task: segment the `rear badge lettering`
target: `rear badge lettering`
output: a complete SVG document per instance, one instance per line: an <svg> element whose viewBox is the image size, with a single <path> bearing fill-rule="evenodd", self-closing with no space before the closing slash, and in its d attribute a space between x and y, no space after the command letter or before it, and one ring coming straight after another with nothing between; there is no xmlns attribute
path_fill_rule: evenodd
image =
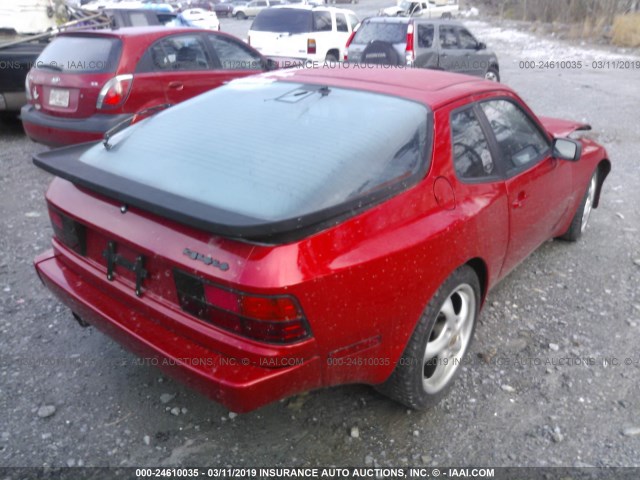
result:
<svg viewBox="0 0 640 480"><path fill-rule="evenodd" d="M183 254L194 260L200 261L207 265L211 265L218 268L223 271L229 270L229 264L225 262L221 262L215 259L210 256L199 253L188 248L183 249Z"/></svg>

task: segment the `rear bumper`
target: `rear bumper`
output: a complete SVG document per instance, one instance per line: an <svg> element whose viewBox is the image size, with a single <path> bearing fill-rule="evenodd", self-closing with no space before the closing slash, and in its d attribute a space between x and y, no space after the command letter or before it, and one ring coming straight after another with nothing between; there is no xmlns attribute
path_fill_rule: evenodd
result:
<svg viewBox="0 0 640 480"><path fill-rule="evenodd" d="M51 250L37 257L34 262L37 273L46 286L64 303L84 320L108 335L145 360L146 364L157 366L167 374L196 389L235 412L247 412L279 399L321 386L321 371L319 357L314 357L298 364L281 368L266 368L252 363L246 358L229 357L209 349L162 326L161 322L138 310L114 291L105 291L105 287L99 288L70 268Z"/></svg>
<svg viewBox="0 0 640 480"><path fill-rule="evenodd" d="M62 146L92 141L101 140L105 132L122 121L131 116L130 114L98 114L85 118L74 118L56 117L45 114L35 109L34 105L28 104L20 109L23 126L26 133L32 140L50 146Z"/></svg>
<svg viewBox="0 0 640 480"><path fill-rule="evenodd" d="M27 103L26 94L23 90L19 92L6 92L0 93L0 112L19 112L22 106L23 106Z"/></svg>

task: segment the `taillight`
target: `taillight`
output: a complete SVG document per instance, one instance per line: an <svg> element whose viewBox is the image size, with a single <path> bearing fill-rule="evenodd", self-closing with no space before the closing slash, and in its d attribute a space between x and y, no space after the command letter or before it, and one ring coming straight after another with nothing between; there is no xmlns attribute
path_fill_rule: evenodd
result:
<svg viewBox="0 0 640 480"><path fill-rule="evenodd" d="M316 54L316 43L315 39L311 39L310 37L307 42L307 54Z"/></svg>
<svg viewBox="0 0 640 480"><path fill-rule="evenodd" d="M55 236L60 242L80 255L86 255L86 230L83 225L75 221L54 207L49 204L49 213Z"/></svg>
<svg viewBox="0 0 640 480"><path fill-rule="evenodd" d="M33 98L31 90L31 84L30 79L28 74L25 78L25 87L26 97L28 101L31 101Z"/></svg>
<svg viewBox="0 0 640 480"><path fill-rule="evenodd" d="M213 325L254 340L270 343L288 344L310 337L310 331L303 313L296 299L288 295L275 295L269 296L244 293L214 285L202 279L178 270L173 271L180 305L183 310Z"/></svg>
<svg viewBox="0 0 640 480"><path fill-rule="evenodd" d="M353 40L354 37L360 25L360 23L358 23L355 28L354 28L347 41L345 49L344 58L344 62L348 61L348 49Z"/></svg>
<svg viewBox="0 0 640 480"><path fill-rule="evenodd" d="M104 85L99 94L96 106L98 109L109 108L114 108L120 106L126 99L131 89L133 82L133 75L129 74L122 74L111 79Z"/></svg>
<svg viewBox="0 0 640 480"><path fill-rule="evenodd" d="M409 22L407 29L407 34L405 54L405 63L412 66L415 59L414 52L414 26L413 22Z"/></svg>

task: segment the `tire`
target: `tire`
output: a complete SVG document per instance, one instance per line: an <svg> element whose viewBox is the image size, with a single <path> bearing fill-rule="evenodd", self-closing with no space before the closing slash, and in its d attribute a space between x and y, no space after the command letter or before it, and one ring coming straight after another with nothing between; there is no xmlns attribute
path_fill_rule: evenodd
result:
<svg viewBox="0 0 640 480"><path fill-rule="evenodd" d="M445 12L447 13L443 13L441 17L446 20L451 19L453 18L451 13L449 12Z"/></svg>
<svg viewBox="0 0 640 480"><path fill-rule="evenodd" d="M236 19L243 20L245 20L247 17L245 13L241 11L236 14Z"/></svg>
<svg viewBox="0 0 640 480"><path fill-rule="evenodd" d="M336 54L330 53L329 53L326 55L325 62L335 63L339 61L338 60L335 55Z"/></svg>
<svg viewBox="0 0 640 480"><path fill-rule="evenodd" d="M397 66L401 65L401 58L400 56L391 43L377 40L370 43L363 51L360 63L370 64Z"/></svg>
<svg viewBox="0 0 640 480"><path fill-rule="evenodd" d="M573 218L568 230L562 235L559 238L563 240L575 242L580 238L586 229L593 209L593 204L597 190L598 180L598 169L592 175L581 203Z"/></svg>
<svg viewBox="0 0 640 480"><path fill-rule="evenodd" d="M402 356L388 380L376 389L402 404L414 409L423 409L436 405L452 386L472 339L481 302L479 279L471 267L464 265L452 273L440 287L423 312Z"/></svg>
<svg viewBox="0 0 640 480"><path fill-rule="evenodd" d="M496 82L500 82L500 78L498 70L494 66L490 66L484 76L485 80L493 81Z"/></svg>

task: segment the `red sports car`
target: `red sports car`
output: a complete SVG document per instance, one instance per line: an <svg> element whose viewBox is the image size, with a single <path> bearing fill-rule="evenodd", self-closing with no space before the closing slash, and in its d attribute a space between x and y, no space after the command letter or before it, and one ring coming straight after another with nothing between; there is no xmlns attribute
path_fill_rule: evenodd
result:
<svg viewBox="0 0 640 480"><path fill-rule="evenodd" d="M159 26L62 33L46 47L27 76L26 87L28 102L21 110L21 117L25 131L32 140L51 146L62 146L101 139L105 132L139 112L175 104L217 87L230 80L270 69L271 64L256 51L235 37L211 30L192 28L170 28Z"/></svg>
<svg viewBox="0 0 640 480"><path fill-rule="evenodd" d="M583 233L611 167L605 149L591 140L566 138L573 131L589 127L569 121L537 117L509 87L467 76L425 70L320 69L273 72L241 79L154 115L92 146L75 146L36 155L35 164L56 175L46 195L54 232L53 248L34 260L40 279L83 321L95 326L142 356L156 358L160 367L239 413L306 390L346 383L367 383L414 409L432 405L449 389L471 341L481 306L490 288L547 239L557 237L575 241Z"/></svg>

